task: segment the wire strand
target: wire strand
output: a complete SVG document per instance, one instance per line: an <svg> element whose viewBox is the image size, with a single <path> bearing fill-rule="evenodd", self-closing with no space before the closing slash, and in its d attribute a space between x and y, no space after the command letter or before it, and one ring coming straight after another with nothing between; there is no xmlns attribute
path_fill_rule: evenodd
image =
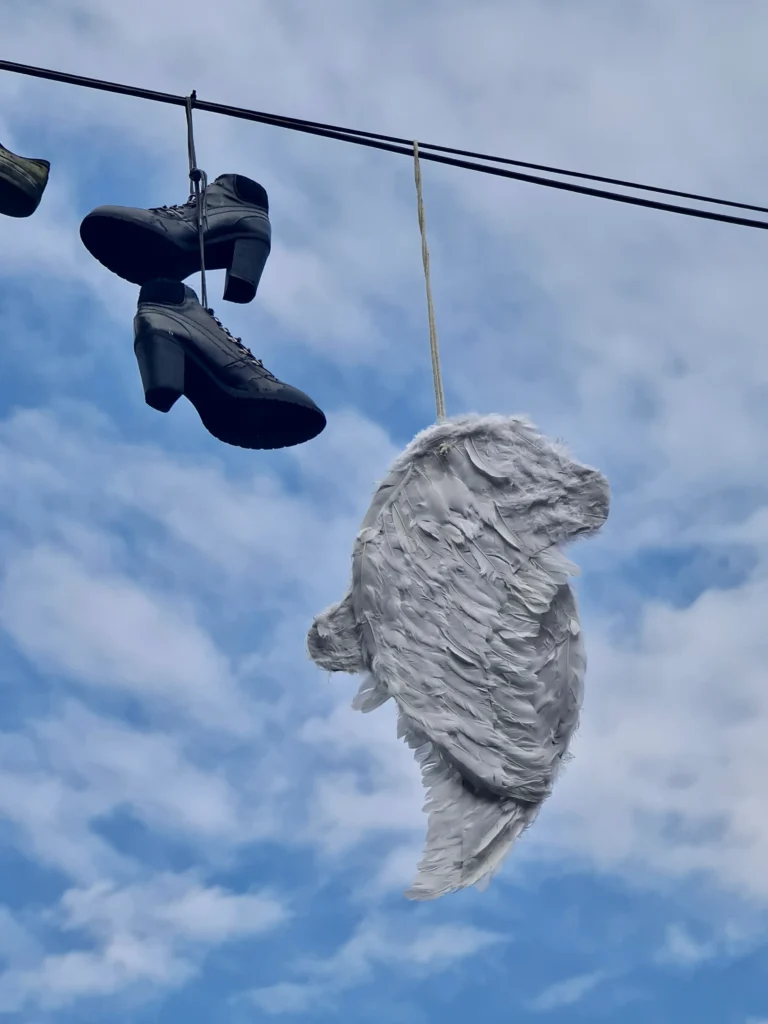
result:
<svg viewBox="0 0 768 1024"><path fill-rule="evenodd" d="M507 168L517 166L665 195L754 212L768 213L768 207L759 206L552 167L430 144L421 143L421 159L478 172L639 207L756 229L768 229L768 220L759 220L662 202L532 175ZM196 100L195 105L198 110L321 136L412 157L412 146L406 139L331 125L200 100ZM0 60L0 70L97 90L183 107L187 100L182 96Z"/></svg>
<svg viewBox="0 0 768 1024"><path fill-rule="evenodd" d="M422 258L425 281L428 318L430 350L437 421L442 422L445 417L445 405L434 311L431 287L430 266L429 252L427 243L421 172L419 156L419 142L414 140L413 145L414 171L417 200L417 210L421 241Z"/></svg>

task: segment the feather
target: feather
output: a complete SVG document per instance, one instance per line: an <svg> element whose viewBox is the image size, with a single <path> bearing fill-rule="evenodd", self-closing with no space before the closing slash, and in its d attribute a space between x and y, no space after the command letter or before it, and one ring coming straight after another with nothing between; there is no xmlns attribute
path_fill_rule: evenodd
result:
<svg viewBox="0 0 768 1024"><path fill-rule="evenodd" d="M352 706L368 712L393 697L398 705L398 733L414 751L427 793L428 822L425 851L408 897L428 900L468 885L486 885L519 835L531 825L552 789L579 719L586 662L575 598L567 580L578 572L561 548L577 537L595 533L608 516L609 490L603 475L572 460L563 446L548 441L523 417L465 416L435 425L420 433L397 459L376 492L353 548L351 587L343 600L316 618L309 632L308 651L315 662L328 670L360 673L365 676Z"/></svg>

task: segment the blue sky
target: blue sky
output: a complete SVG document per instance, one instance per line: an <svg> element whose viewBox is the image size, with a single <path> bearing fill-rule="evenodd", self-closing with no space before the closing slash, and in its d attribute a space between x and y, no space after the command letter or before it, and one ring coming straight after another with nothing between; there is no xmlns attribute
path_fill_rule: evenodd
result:
<svg viewBox="0 0 768 1024"><path fill-rule="evenodd" d="M187 192L183 111L5 74L0 77L0 142L53 163L50 186L34 218L0 224L0 1017L29 1024L287 1021L419 1024L483 1021L766 1024L768 797L764 783L768 593L768 363L763 233L662 215L425 164L425 200L448 410L524 413L610 477L615 503L603 535L573 549L590 664L575 757L542 814L486 893L469 891L423 906L404 901L425 833L418 769L395 735L392 708L364 717L349 710L356 681L317 672L303 651L311 617L344 592L354 531L389 460L434 415L412 168L403 158L206 115L197 115L198 159L211 177L231 170L257 178L269 190L275 243L256 303L225 307L219 273L209 282L216 312L278 376L308 391L329 415L327 432L299 450L252 454L216 444L184 401L165 417L145 407L131 345L136 288L110 276L80 245L78 223L96 204L159 205L185 200ZM759 0L564 4L551 0L398 3L221 1L177 0L4 0L2 57L242 105L764 204L768 143L760 131L768 93L763 46L768 16Z"/></svg>

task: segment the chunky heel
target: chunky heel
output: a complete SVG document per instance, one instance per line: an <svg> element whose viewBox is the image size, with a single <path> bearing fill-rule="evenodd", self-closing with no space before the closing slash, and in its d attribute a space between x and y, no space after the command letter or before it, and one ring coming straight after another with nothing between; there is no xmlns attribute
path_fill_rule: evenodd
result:
<svg viewBox="0 0 768 1024"><path fill-rule="evenodd" d="M185 358L184 350L169 332L153 331L140 334L135 340L134 349L139 368L147 404L158 411L167 413L184 392L184 380Z"/></svg>
<svg viewBox="0 0 768 1024"><path fill-rule="evenodd" d="M243 238L234 241L230 265L227 269L224 290L224 299L229 302L244 304L251 302L255 296L270 250L270 243L267 239L253 238Z"/></svg>

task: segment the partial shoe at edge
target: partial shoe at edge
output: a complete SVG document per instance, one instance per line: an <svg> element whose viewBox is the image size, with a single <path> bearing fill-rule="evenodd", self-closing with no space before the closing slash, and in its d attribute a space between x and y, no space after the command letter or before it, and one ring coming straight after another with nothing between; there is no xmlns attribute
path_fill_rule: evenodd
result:
<svg viewBox="0 0 768 1024"><path fill-rule="evenodd" d="M22 157L17 155L0 145L0 214L15 218L25 218L30 216L37 210L48 182L50 167L49 161Z"/></svg>

